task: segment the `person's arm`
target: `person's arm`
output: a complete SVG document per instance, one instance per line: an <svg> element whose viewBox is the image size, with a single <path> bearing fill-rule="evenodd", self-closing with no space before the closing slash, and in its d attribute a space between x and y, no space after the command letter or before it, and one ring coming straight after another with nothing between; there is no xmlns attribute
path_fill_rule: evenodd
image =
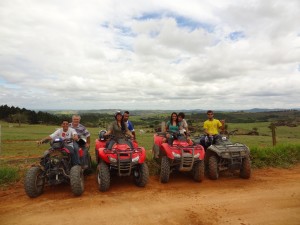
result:
<svg viewBox="0 0 300 225"><path fill-rule="evenodd" d="M225 120L220 120L221 125L220 128L223 132L225 129Z"/></svg>
<svg viewBox="0 0 300 225"><path fill-rule="evenodd" d="M38 144L39 145L40 145L47 142L48 140L52 140L53 139L49 136L46 137L37 142Z"/></svg>
<svg viewBox="0 0 300 225"><path fill-rule="evenodd" d="M90 145L90 136L88 136L87 139L86 143L86 147L89 147Z"/></svg>
<svg viewBox="0 0 300 225"><path fill-rule="evenodd" d="M205 134L209 136L210 136L210 132L209 134L208 129L206 122L206 120L203 125L204 131Z"/></svg>

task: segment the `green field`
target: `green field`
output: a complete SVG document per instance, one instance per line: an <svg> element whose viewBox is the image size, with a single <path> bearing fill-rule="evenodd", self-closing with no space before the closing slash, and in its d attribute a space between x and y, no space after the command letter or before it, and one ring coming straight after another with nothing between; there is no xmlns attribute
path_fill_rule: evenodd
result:
<svg viewBox="0 0 300 225"><path fill-rule="evenodd" d="M288 167L296 163L300 162L300 126L294 127L281 126L276 128L277 145L273 148L271 131L268 127L271 123L262 122L258 123L237 123L227 124L230 131L237 129L237 134L230 137L231 141L243 143L250 147L253 168L271 166ZM38 146L37 141L54 132L60 126L34 125L23 124L20 126L17 124L11 124L4 122L0 122L1 127L0 132L0 186L15 182L23 177L25 172L31 165L39 162L39 158L45 150L49 148L49 144ZM138 143L146 149L147 153L147 161L151 174L157 174L158 168L152 159L152 150L154 129L137 125L135 128ZM87 127L91 134L91 144L90 153L94 161L95 158L95 141L98 137L98 132L104 128ZM259 136L249 135L241 135L255 129L259 132ZM197 136L201 135L200 127L197 131L191 135ZM203 126L199 123L198 127ZM141 129L145 132L140 132Z"/></svg>
<svg viewBox="0 0 300 225"><path fill-rule="evenodd" d="M2 158L22 156L25 157L36 156L40 155L49 147L47 144L39 146L35 142L50 134L56 130L59 126L34 125L22 124L20 127L16 124L9 124L1 121L1 144L0 157ZM237 135L231 136L231 141L244 143L250 147L250 149L256 147L272 147L272 142L271 131L268 127L269 123L264 122L260 123L247 123L243 124L237 123L228 124L228 131L238 129L238 133L242 133L245 131L249 131L256 128L259 133L259 136L245 135ZM277 144L300 144L300 126L294 127L281 126L276 128ZM136 126L137 140L139 145L145 147L150 158L153 142L153 138L154 130L147 128ZM94 143L100 130L105 128L101 128L87 127L91 134L91 148L90 150L93 156L94 150ZM193 135L197 136L202 133L196 131ZM139 130L143 130L146 132L140 135Z"/></svg>

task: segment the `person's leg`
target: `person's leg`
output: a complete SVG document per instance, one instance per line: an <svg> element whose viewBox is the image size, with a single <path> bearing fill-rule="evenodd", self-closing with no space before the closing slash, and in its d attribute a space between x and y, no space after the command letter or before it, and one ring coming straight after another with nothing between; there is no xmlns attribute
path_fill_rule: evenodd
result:
<svg viewBox="0 0 300 225"><path fill-rule="evenodd" d="M116 143L115 140L110 140L110 141L107 148L108 148L110 151L115 143Z"/></svg>
<svg viewBox="0 0 300 225"><path fill-rule="evenodd" d="M65 146L70 152L71 155L72 165L80 165L79 158L78 150L76 153L73 147L69 146Z"/></svg>
<svg viewBox="0 0 300 225"><path fill-rule="evenodd" d="M126 142L128 146L132 149L134 148L133 145L132 141L131 140L127 140Z"/></svg>

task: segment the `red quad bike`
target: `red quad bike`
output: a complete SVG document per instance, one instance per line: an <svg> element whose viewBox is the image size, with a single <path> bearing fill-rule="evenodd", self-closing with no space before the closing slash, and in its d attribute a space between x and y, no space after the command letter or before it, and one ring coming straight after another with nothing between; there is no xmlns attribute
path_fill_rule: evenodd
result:
<svg viewBox="0 0 300 225"><path fill-rule="evenodd" d="M111 149L106 148L106 143L108 143L110 138L115 138L113 137L107 138L103 135L107 132L103 130L99 132L99 137L96 141L95 151L96 155L96 160L98 164L97 169L97 181L99 186L99 190L103 192L108 190L110 186L111 175L124 176L129 176L133 175L134 177L135 184L140 187L143 187L147 184L149 176L149 170L147 164L145 163L146 157L146 150L142 147L138 147L137 141L133 141L133 149L129 146L127 141L123 139L116 140L116 142Z"/></svg>
<svg viewBox="0 0 300 225"><path fill-rule="evenodd" d="M154 134L154 143L153 148L154 158L159 160L161 165L160 174L160 181L163 183L168 183L170 174L173 170L187 172L191 171L195 181L200 182L204 179L204 160L205 152L203 147L199 144L195 144L191 141L187 141L186 137L178 132L172 132L168 131L171 137L168 139L168 143L163 143L163 140L167 134L162 132Z"/></svg>
<svg viewBox="0 0 300 225"><path fill-rule="evenodd" d="M39 165L31 167L27 172L25 176L24 186L26 194L31 198L38 197L43 191L45 185L55 185L63 183L70 183L72 192L76 196L80 196L84 191L84 181L83 170L80 165L76 165L72 166L70 153L68 149L63 146L65 141L60 138L56 138L50 142L51 147L45 156L41 158Z"/></svg>

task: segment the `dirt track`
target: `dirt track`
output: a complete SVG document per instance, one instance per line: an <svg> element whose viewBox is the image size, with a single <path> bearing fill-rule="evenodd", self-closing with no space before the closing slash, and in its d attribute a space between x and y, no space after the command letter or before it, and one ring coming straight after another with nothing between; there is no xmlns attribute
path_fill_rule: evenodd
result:
<svg viewBox="0 0 300 225"><path fill-rule="evenodd" d="M146 188L139 188L135 186L130 178L115 178L112 182L110 190L104 193L98 191L94 173L86 178L85 191L81 197L72 197L69 185L63 185L46 188L44 194L37 198L31 199L26 196L21 183L8 190L0 192L0 225L7 225L39 225L68 224L72 225L137 224L201 224L205 225L224 224L252 225L257 224L278 224L283 225L300 224L300 165L290 169L268 169L254 170L252 178L248 180L241 179L236 175L223 173L219 180L213 181L206 179L201 183L196 183L186 174L172 174L168 184L160 184L157 177L151 177L149 183Z"/></svg>

